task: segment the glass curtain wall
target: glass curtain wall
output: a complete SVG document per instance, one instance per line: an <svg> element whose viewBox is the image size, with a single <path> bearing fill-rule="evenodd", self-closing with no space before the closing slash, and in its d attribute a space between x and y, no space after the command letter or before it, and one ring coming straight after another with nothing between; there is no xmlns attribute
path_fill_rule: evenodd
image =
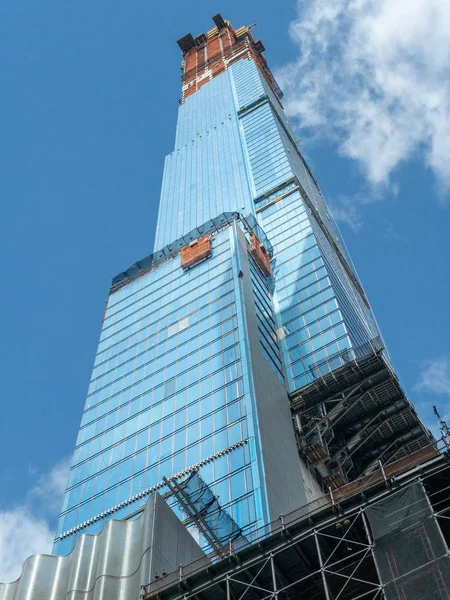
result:
<svg viewBox="0 0 450 600"><path fill-rule="evenodd" d="M255 401L249 380L250 365L242 301L235 286L237 273L232 226L214 234L212 257L186 272L181 269L179 254L115 292L109 298L57 533L54 554L64 554L71 550L79 533L99 533L107 518L124 518L140 509L153 489L162 489L162 479L198 467L204 480L220 500L220 504L245 531L268 521L265 493L261 486L257 435L254 430ZM274 336L269 292L258 282L261 289L255 288L255 301L265 305L260 311L260 327L267 339ZM265 343L274 368L280 369L279 349L272 339Z"/></svg>
<svg viewBox="0 0 450 600"><path fill-rule="evenodd" d="M239 281L242 274L236 254L235 226L214 234L212 257L184 272L177 255L110 293L53 551L61 555L71 550L79 533L98 533L107 518L131 517L143 506L150 491L162 488L162 476L173 476L197 466L225 509L244 530L269 522L264 461L260 450L258 406L252 382L261 375L254 372L249 350L244 301ZM251 55L244 55L190 96L180 105L174 151L166 157L154 250L159 250L226 211L255 215L273 247L273 277L267 279L248 256L260 349L282 388L289 433L296 454L286 390L296 391L315 377L351 358L355 349L379 335L364 294L349 266L349 260L315 181L295 143L293 133L279 100Z"/></svg>

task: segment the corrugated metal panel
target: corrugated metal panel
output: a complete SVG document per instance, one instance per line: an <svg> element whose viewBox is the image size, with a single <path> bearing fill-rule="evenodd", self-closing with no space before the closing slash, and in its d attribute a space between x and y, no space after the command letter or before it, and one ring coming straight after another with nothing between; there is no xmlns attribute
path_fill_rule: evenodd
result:
<svg viewBox="0 0 450 600"><path fill-rule="evenodd" d="M195 541L161 497L156 493L149 498L143 513L138 519L126 521L108 521L101 533L94 535L83 535L79 537L73 551L65 556L34 555L25 561L21 576L17 581L0 585L0 600L139 600L142 586L152 581L157 573L174 571L180 564L187 564L205 555Z"/></svg>

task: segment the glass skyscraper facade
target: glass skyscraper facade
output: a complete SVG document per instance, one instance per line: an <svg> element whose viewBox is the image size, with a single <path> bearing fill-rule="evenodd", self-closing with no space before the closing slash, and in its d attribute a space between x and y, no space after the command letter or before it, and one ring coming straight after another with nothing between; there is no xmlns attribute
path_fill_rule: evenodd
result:
<svg viewBox="0 0 450 600"><path fill-rule="evenodd" d="M293 394L320 377L359 356L369 346L376 346L380 336L365 296L315 180L303 158L281 104L282 95L263 57L264 48L245 26L237 30L217 14L214 28L194 39L190 34L178 41L183 54L183 83L174 151L166 157L154 252L113 279L56 537L54 554L69 553L81 533L98 533L108 518L132 518L140 512L152 491L168 492L162 478L182 478L196 469L246 536L280 515L314 499L322 490L312 471L298 454L288 393ZM168 502L178 511L175 500L168 497ZM194 258L182 263L189 251Z"/></svg>

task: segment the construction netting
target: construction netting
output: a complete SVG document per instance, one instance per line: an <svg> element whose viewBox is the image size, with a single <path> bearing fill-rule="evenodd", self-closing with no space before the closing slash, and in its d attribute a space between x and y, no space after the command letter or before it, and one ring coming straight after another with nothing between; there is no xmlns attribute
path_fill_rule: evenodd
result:
<svg viewBox="0 0 450 600"><path fill-rule="evenodd" d="M450 600L450 559L445 541L421 483L415 483L370 506L366 510L374 539L374 555L379 576L387 600Z"/></svg>
<svg viewBox="0 0 450 600"><path fill-rule="evenodd" d="M206 483L202 480L197 471L194 471L182 484L183 490L189 498L189 499L208 526L213 532L223 546L242 537L242 530L233 519L220 505L216 497Z"/></svg>

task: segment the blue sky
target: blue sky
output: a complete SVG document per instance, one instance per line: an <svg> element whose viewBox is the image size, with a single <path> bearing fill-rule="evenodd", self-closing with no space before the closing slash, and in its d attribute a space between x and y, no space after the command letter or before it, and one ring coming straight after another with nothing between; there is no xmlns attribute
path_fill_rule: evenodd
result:
<svg viewBox="0 0 450 600"><path fill-rule="evenodd" d="M180 52L174 41L189 31L196 34L211 27L211 16L219 11L237 26L258 22L253 34L262 38L269 63L286 93L285 105L302 140L301 146L333 209L404 386L428 426L436 427L431 405L435 403L450 420L449 277L450 165L450 34L444 25L450 20L450 5L436 0L319 0L289 0L248 2L172 1L171 6L146 0L78 2L5 0L0 5L0 112L2 116L0 196L1 200L0 239L3 271L1 356L2 414L0 434L0 582L18 577L21 562L31 553L48 552L84 402L111 277L152 250L164 156L173 149L180 83Z"/></svg>

